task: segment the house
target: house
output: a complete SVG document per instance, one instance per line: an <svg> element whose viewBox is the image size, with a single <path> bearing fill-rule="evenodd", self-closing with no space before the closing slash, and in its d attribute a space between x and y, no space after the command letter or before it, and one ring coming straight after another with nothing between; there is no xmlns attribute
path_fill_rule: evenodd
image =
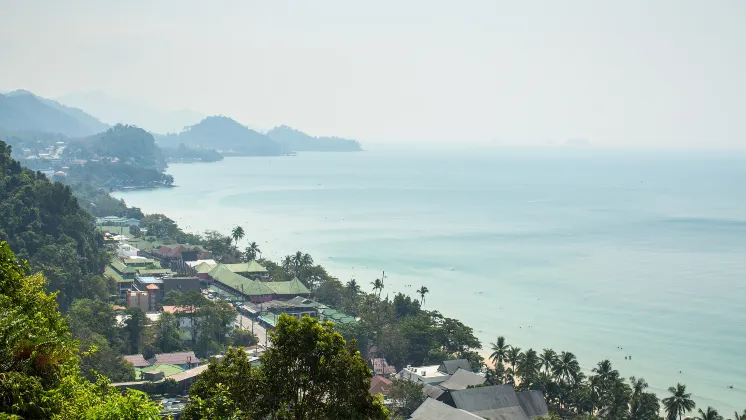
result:
<svg viewBox="0 0 746 420"><path fill-rule="evenodd" d="M126 291L126 303L127 307L138 307L144 312L153 312L157 310L159 298L158 297L159 291L157 285L148 285L149 289L145 291L132 290Z"/></svg>
<svg viewBox="0 0 746 420"><path fill-rule="evenodd" d="M483 418L463 410L455 408L431 398L427 398L411 415L411 420L472 420L481 419Z"/></svg>
<svg viewBox="0 0 746 420"><path fill-rule="evenodd" d="M133 289L133 283L136 273L135 269L126 265L119 258L115 257L111 259L109 264L105 267L104 274L106 277L111 279L117 283L117 291L119 296L124 296L125 292Z"/></svg>
<svg viewBox="0 0 746 420"><path fill-rule="evenodd" d="M423 383L433 385L439 384L447 380L451 376L439 370L441 365L432 365L430 366L424 366L416 367L408 366L401 370L397 375L399 377L410 381Z"/></svg>
<svg viewBox="0 0 746 420"><path fill-rule="evenodd" d="M466 389L470 386L482 385L486 382L486 378L483 376L473 372L470 370L466 370L459 368L449 379L439 384L440 387L449 391Z"/></svg>
<svg viewBox="0 0 746 420"><path fill-rule="evenodd" d="M392 381L382 376L376 376L378 375L372 377L369 392L372 395L376 395L380 394L384 396L388 396L392 383Z"/></svg>
<svg viewBox="0 0 746 420"><path fill-rule="evenodd" d="M96 218L96 226L131 226L140 227L140 220L135 219L131 218L127 218L114 216L108 216L104 217Z"/></svg>
<svg viewBox="0 0 746 420"><path fill-rule="evenodd" d="M442 362L438 369L440 371L444 373L449 375L453 375L458 369L462 369L472 371L472 368L468 360L464 359L457 359L453 360L447 360Z"/></svg>
<svg viewBox="0 0 746 420"><path fill-rule="evenodd" d="M489 386L450 391L454 407L474 414L480 417L490 420L532 420L538 417L548 416L548 409L542 391L524 391L516 393L512 385L494 385Z"/></svg>
<svg viewBox="0 0 746 420"><path fill-rule="evenodd" d="M204 261L199 264L191 267L192 269L192 273L202 280L207 280L209 277L209 272L218 264L211 264L205 261Z"/></svg>
<svg viewBox="0 0 746 420"><path fill-rule="evenodd" d="M304 302L304 298L299 297L295 299L286 301L276 300L266 302L260 305L260 309L275 315L278 316L283 313L290 315L300 320L304 316L318 317L318 310L313 306L306 302Z"/></svg>
<svg viewBox="0 0 746 420"><path fill-rule="evenodd" d="M209 364L205 364L200 366L189 369L182 372L171 375L166 377L166 379L171 379L178 383L183 394L187 394L190 387L196 380L198 376L204 372L209 368Z"/></svg>
<svg viewBox="0 0 746 420"><path fill-rule="evenodd" d="M144 358L142 354L136 354L132 355L127 355L123 356L124 360L130 363L136 368L141 368L150 366L150 363L146 360Z"/></svg>
<svg viewBox="0 0 746 420"><path fill-rule="evenodd" d="M162 282L163 294L164 296L171 291L177 291L181 293L185 293L189 291L200 291L200 279L195 276L173 276L171 277L162 277Z"/></svg>
<svg viewBox="0 0 746 420"><path fill-rule="evenodd" d="M118 244L116 255L121 258L128 257L138 256L139 249L129 244L125 243Z"/></svg>
<svg viewBox="0 0 746 420"><path fill-rule="evenodd" d="M375 375L387 375L396 373L395 367L388 364L385 358L371 358L369 361L372 367L372 369Z"/></svg>
<svg viewBox="0 0 746 420"><path fill-rule="evenodd" d="M201 360L197 358L193 351L187 351L185 352L180 352L157 354L152 358L147 360L152 366L156 366L164 364L176 365L187 370L201 365Z"/></svg>

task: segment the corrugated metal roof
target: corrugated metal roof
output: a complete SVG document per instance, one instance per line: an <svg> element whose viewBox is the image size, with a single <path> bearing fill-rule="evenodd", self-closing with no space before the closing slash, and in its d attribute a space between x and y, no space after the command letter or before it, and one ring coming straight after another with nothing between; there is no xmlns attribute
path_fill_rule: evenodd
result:
<svg viewBox="0 0 746 420"><path fill-rule="evenodd" d="M267 272L266 268L264 267L254 260L247 263L224 264L228 269L235 273L263 273Z"/></svg>
<svg viewBox="0 0 746 420"><path fill-rule="evenodd" d="M124 360L125 360L133 365L137 368L140 367L147 367L151 365L147 360L145 360L143 355L141 354L136 354L132 355L127 355L123 356Z"/></svg>
<svg viewBox="0 0 746 420"><path fill-rule="evenodd" d="M242 291L245 295L252 296L270 295L274 292L262 282L252 280L239 275L231 271L223 264L219 264L207 274L214 280L232 288L237 291Z"/></svg>
<svg viewBox="0 0 746 420"><path fill-rule="evenodd" d="M458 369L462 369L470 371L473 370L468 360L464 359L456 359L454 360L449 360L443 361L439 369L440 370L452 376Z"/></svg>
<svg viewBox="0 0 746 420"><path fill-rule="evenodd" d="M486 378L473 372L459 368L449 379L440 384L441 387L450 390L462 390L468 388L468 386L481 385L486 382Z"/></svg>
<svg viewBox="0 0 746 420"><path fill-rule="evenodd" d="M167 377L167 379L172 379L178 382L193 378L197 376L202 373L209 368L209 363L201 366L184 371Z"/></svg>
<svg viewBox="0 0 746 420"><path fill-rule="evenodd" d="M416 420L468 420L481 419L481 417L465 411L457 409L428 397L411 415L411 419Z"/></svg>
<svg viewBox="0 0 746 420"><path fill-rule="evenodd" d="M268 287L277 295L297 295L310 294L310 290L297 278L293 278L291 281L279 282L269 282L263 283Z"/></svg>
<svg viewBox="0 0 746 420"><path fill-rule="evenodd" d="M152 358L150 360L154 366L162 364L176 364L178 365L191 363L194 364L201 363L201 359L197 358L193 351L187 352L178 352L161 354L157 354Z"/></svg>

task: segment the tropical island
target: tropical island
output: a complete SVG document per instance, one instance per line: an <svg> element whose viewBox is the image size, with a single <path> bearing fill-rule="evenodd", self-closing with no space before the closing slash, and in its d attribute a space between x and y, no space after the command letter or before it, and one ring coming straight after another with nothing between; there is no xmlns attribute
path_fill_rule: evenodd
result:
<svg viewBox="0 0 746 420"><path fill-rule="evenodd" d="M152 134L133 126L119 125L71 140L64 134L33 131L39 126L15 125L0 133L0 312L0 418L156 418L160 415L179 415L189 418L361 418L640 419L674 419L693 414L704 420L723 419L714 407L696 407L684 384L673 384L664 396L653 394L642 377L623 378L607 359L585 373L571 349L524 349L495 332L496 341L483 346L471 327L426 306L427 284L421 285L413 297L398 292L392 299L383 296L385 276L363 280L335 278L310 255L299 251L274 262L263 257L249 226L235 226L230 235L186 232L164 214L144 214L109 195L113 188L172 185L174 180L164 173L167 159ZM202 146L210 131L225 124L245 136L246 132L221 117L177 140L181 155ZM264 138L242 152L263 153ZM735 414L735 420L746 420L746 411ZM34 171L50 163L52 172ZM18 146L23 160L14 158Z"/></svg>

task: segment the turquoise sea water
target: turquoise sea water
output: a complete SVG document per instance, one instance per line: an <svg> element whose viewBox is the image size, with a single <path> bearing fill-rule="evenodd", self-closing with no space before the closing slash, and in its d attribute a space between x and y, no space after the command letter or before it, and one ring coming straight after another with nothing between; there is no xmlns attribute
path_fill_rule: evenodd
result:
<svg viewBox="0 0 746 420"><path fill-rule="evenodd" d="M191 231L213 229L227 233L233 225L243 225L248 239L257 241L266 257L277 258L301 249L344 281L354 276L364 287L386 270L384 295L400 291L411 294L423 284L431 290L425 304L472 326L485 347L500 334L517 346L574 351L585 369L607 357L624 376L643 376L660 397L667 395L664 389L680 381L688 386L699 406L712 405L724 414L746 408L746 157L743 153L567 150L541 151L498 150L482 152L383 152L312 154L270 158L232 158L213 164L177 164L168 168L179 188L115 194L147 212L163 212Z"/></svg>

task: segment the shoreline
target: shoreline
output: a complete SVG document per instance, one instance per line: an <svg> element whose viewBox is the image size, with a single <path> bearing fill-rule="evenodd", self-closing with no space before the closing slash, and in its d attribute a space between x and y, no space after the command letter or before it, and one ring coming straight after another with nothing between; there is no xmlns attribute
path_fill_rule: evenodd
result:
<svg viewBox="0 0 746 420"><path fill-rule="evenodd" d="M577 355L583 372L589 372L599 360L610 359L614 367L625 377L632 375L644 377L655 385L656 393L662 398L666 396L665 389L678 381L696 386L691 390L699 404L714 401L711 405L723 407L734 404L721 401L721 396L730 399L743 393L741 383L736 381L736 392L726 389L727 381L734 380L701 372L692 364L681 365L685 375L679 378L676 374L680 368L660 367L653 363L664 358L656 349L658 345L636 340L637 335L630 336L625 330L622 337L612 330L597 332L598 336L583 335L583 340L575 342L566 338L560 331L552 331L552 320L523 320L519 318L514 322L501 321L492 325L474 322L480 315L466 307L451 301L444 288L452 275L445 270L402 272L395 266L399 263L395 261L385 270L393 279L383 294L401 292L412 295L412 290L403 289L404 283L425 282L432 292L427 299L426 309L440 309L445 315L455 317L474 329L474 334L482 341L483 349L478 351L488 365L489 344L498 335L504 335L510 343L526 349L532 347L539 352L543 347L572 351ZM142 207L149 212L163 212L176 220L189 232L203 232L202 225L224 232L233 224L256 225L254 236L267 246L263 253L264 257L274 259L300 249L314 256L317 263L328 269L330 274L345 281L351 273L367 290L369 273L381 274L379 268L364 269L365 262L359 262L365 251L346 253L334 246L340 233L325 236L321 243L316 239L317 231L323 231L330 226L336 231L346 231L350 223L349 219L341 224L332 221L320 228L295 230L295 226L314 223L314 215L300 211L295 218L288 219L288 213L266 213L271 206L250 206L244 210L237 210L220 201L230 197L232 203L238 195L261 194L263 190L249 189L248 193L235 189L236 185L226 185L226 194L220 187L206 197L208 205L171 213L176 206L170 203L182 200L179 193L163 192L168 198L159 200L150 192L133 192L147 195ZM192 171L177 171L177 178L204 195L206 191L203 184L190 181L186 174ZM616 351L615 343L624 345L626 352L628 347L635 360L628 364L622 363L624 354ZM595 331L599 320L594 317L592 312L582 311L590 316L588 325L583 324L581 331ZM532 304L520 295L516 295L515 290L509 289L502 292L521 305ZM485 302L499 297L492 292L483 297L472 296L468 293L467 299L475 302ZM387 252L371 259L371 267L379 267L377 263L386 258ZM235 171L241 160L223 163ZM136 205L123 191L117 198L123 198L131 205ZM275 190L270 180L268 191L285 191L282 184ZM507 316L495 307L491 315ZM542 311L546 311L545 297L541 296ZM214 220L208 223L204 214L210 214ZM533 331L525 328L528 323L535 325ZM436 276L441 283L432 284ZM319 159L315 158L311 161L316 165ZM461 274L470 272L459 269ZM435 302L447 302L446 306ZM574 331L577 336L577 327L573 326ZM517 328L523 324L523 331Z"/></svg>

